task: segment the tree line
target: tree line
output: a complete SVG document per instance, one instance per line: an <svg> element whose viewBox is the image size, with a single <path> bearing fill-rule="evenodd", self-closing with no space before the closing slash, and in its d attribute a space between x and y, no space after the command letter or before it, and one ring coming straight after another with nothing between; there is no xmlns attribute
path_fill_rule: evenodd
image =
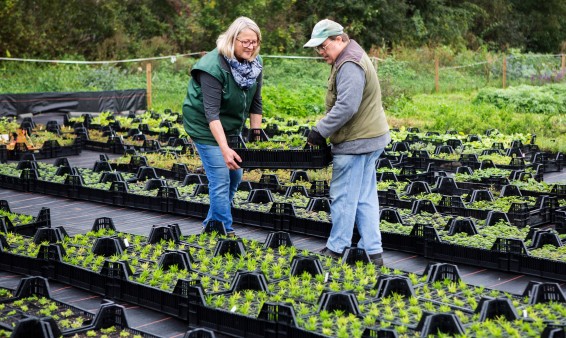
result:
<svg viewBox="0 0 566 338"><path fill-rule="evenodd" d="M402 47L410 48L448 46L456 50L485 48L495 51L504 51L511 48L525 52L548 53L566 52L566 0L340 0L92 0L0 0L0 22L2 26L0 37L0 56L53 58L78 57L90 60L124 59L210 50L214 47L216 38L237 16L248 16L257 22L263 33L262 53L277 54L305 54L313 52L301 47L307 41L313 26L319 19L330 18L344 25L348 34L367 49L386 50Z"/></svg>

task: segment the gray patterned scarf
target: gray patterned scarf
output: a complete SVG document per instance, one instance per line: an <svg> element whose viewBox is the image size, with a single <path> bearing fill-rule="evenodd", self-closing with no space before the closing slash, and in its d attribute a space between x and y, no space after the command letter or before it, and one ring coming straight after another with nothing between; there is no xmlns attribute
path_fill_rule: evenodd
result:
<svg viewBox="0 0 566 338"><path fill-rule="evenodd" d="M252 62L245 60L242 62L240 62L235 58L230 59L224 56L229 65L231 69L232 74L236 82L241 89L246 90L253 86L262 70L262 66L259 61L259 57L256 57Z"/></svg>

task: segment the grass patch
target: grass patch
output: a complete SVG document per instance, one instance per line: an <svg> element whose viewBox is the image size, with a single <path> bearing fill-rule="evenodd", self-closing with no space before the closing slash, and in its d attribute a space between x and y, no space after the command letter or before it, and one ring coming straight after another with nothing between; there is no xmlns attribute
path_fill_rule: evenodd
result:
<svg viewBox="0 0 566 338"><path fill-rule="evenodd" d="M544 150L566 152L566 114L556 114L518 113L509 107L500 108L490 103L480 102L474 103L476 92L467 93L437 94L422 94L413 96L411 100L406 100L394 108L388 111L392 127L415 126L424 130L439 131L445 131L449 129L453 129L466 133L484 134L486 130L495 128L506 134L535 134L537 138L537 143Z"/></svg>

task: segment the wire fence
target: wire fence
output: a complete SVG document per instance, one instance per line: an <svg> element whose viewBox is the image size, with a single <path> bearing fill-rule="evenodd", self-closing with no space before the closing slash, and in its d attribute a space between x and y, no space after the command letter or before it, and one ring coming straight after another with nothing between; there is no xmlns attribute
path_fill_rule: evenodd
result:
<svg viewBox="0 0 566 338"><path fill-rule="evenodd" d="M434 59L429 55L420 59L414 57L404 59L398 56L371 57L372 61L378 70L380 79L391 83L412 93L452 92L479 89L487 86L504 88L521 84L542 85L547 83L562 82L566 73L566 54L496 54L486 53L482 54L454 55L447 57L441 53L433 53ZM157 62L164 62L174 66L182 59L191 59L185 64L193 64L198 57L202 56L206 52L192 52L182 54L120 60L88 61L84 60L42 59L0 57L0 63L38 63L54 65L84 65L88 67L105 66L133 65L137 68L139 75L145 70L146 79L145 84L140 83L137 88L145 86L148 91L148 98L152 97L151 92L155 78L151 65ZM266 60L284 60L291 62L300 63L293 70L300 79L299 73L301 68L307 70L313 67L314 63L323 63L321 57L315 56L275 55L261 55ZM0 86L0 92L6 89ZM138 83L142 79L138 76ZM327 66L321 69L328 70ZM309 62L304 64L299 62Z"/></svg>

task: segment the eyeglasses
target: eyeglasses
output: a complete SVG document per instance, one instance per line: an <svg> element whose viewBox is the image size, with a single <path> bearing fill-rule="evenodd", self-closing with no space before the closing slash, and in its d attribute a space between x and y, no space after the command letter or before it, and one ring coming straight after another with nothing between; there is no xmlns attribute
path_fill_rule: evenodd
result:
<svg viewBox="0 0 566 338"><path fill-rule="evenodd" d="M323 46L324 45L320 45L316 47L315 48L315 49L319 54L323 52L321 51L326 51L327 47L333 42L336 40L330 40L327 44Z"/></svg>
<svg viewBox="0 0 566 338"><path fill-rule="evenodd" d="M237 41L241 42L242 46L246 48L247 48L251 46L255 47L255 46L259 45L259 41L255 40L247 40L243 41L236 38Z"/></svg>

